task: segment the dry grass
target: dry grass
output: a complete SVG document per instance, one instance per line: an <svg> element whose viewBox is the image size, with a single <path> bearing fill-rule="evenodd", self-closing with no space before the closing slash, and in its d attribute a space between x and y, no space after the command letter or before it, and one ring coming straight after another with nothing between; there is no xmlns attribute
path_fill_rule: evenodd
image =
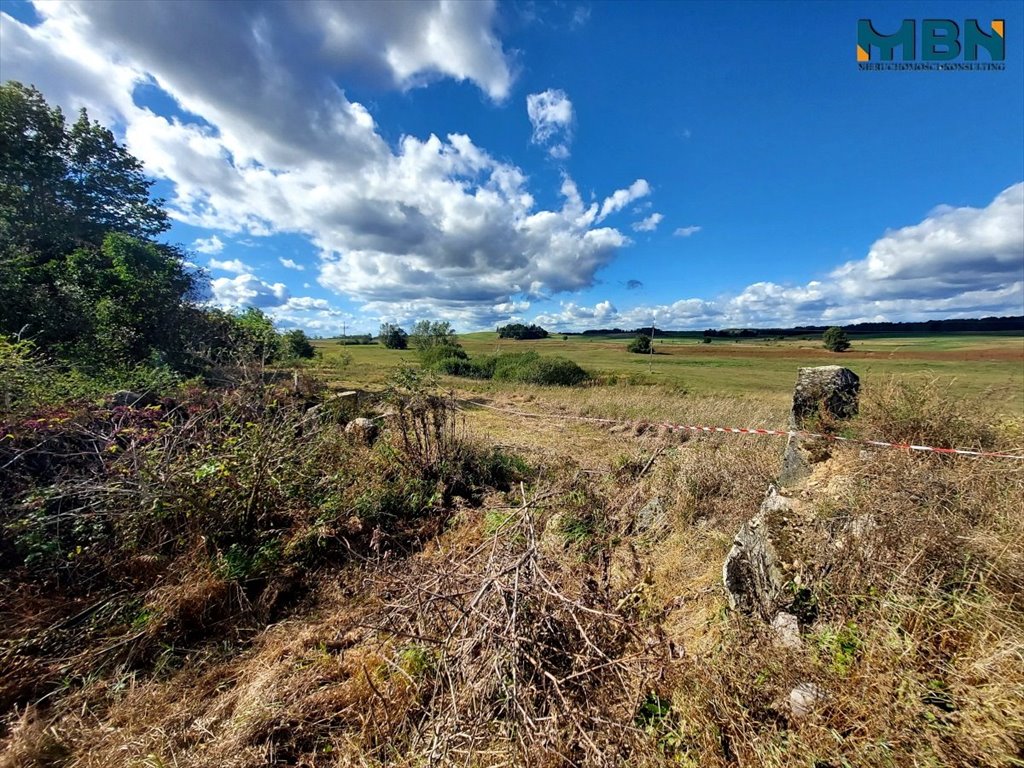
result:
<svg viewBox="0 0 1024 768"><path fill-rule="evenodd" d="M278 624L254 624L228 647L206 638L146 667L119 656L97 675L27 711L23 705L7 719L6 764L78 767L197 766L540 766L992 766L1024 765L1024 534L1021 529L1024 468L1014 463L840 448L811 481L800 508L807 529L805 573L809 611L799 649L779 648L764 623L729 612L721 582L721 565L741 522L752 516L779 467L781 440L727 435L667 436L641 422L628 428L529 420L469 407L462 412L475 438L518 446L535 466L531 482L511 492L492 492L477 508L454 496L438 511L436 524L417 529L418 546L371 549L318 572L304 603ZM716 401L653 388L603 387L575 391L528 389L513 396L491 392L492 403L523 410L696 423L781 426L786 410L774 401ZM940 393L895 385L866 393L857 431L891 439L934 440L1012 450L1020 437L1014 426L965 413ZM221 601L244 599L195 567L150 596L163 636ZM412 409L393 423L389 446L430 466L454 425ZM807 716L794 716L788 702L795 685L815 684L823 697ZM420 417L436 442L403 448L402 432Z"/></svg>

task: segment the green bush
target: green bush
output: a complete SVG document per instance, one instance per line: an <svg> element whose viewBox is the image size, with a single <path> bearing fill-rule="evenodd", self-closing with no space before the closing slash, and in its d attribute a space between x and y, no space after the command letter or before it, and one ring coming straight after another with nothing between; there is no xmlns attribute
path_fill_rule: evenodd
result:
<svg viewBox="0 0 1024 768"><path fill-rule="evenodd" d="M489 379L493 377L495 357L486 357L474 359L453 356L441 358L433 365L432 370L442 374L478 379Z"/></svg>
<svg viewBox="0 0 1024 768"><path fill-rule="evenodd" d="M423 368L440 372L446 372L442 367L454 365L452 361L468 361L468 355L462 347L456 344L443 344L437 346L420 349L418 353Z"/></svg>
<svg viewBox="0 0 1024 768"><path fill-rule="evenodd" d="M309 359L314 357L315 353L315 349L304 332L300 329L293 329L282 334L282 343L284 354L286 358L302 358Z"/></svg>
<svg viewBox="0 0 1024 768"><path fill-rule="evenodd" d="M652 352L653 346L651 337L645 334L640 334L632 341L630 343L627 348L630 353L645 354L649 354Z"/></svg>
<svg viewBox="0 0 1024 768"><path fill-rule="evenodd" d="M544 385L571 386L579 384L589 379L589 374L574 362L566 358L558 356L540 356L534 352L500 355L495 362L493 378L498 381L505 381Z"/></svg>
<svg viewBox="0 0 1024 768"><path fill-rule="evenodd" d="M830 327L824 333L822 338L824 347L829 350L835 352L843 352L850 348L850 341L845 331L840 327Z"/></svg>

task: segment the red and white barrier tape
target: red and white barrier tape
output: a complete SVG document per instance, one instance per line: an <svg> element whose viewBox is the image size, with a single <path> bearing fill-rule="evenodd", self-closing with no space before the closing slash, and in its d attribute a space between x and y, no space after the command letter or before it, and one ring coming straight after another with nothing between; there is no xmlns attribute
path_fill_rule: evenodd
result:
<svg viewBox="0 0 1024 768"><path fill-rule="evenodd" d="M1024 460L1024 455L1016 455L999 452L975 451L963 449L937 447L844 437L799 430L791 430L787 431L757 428L739 428L686 425L658 422L642 422L650 426L663 427L671 431L683 431L709 433L752 434L757 435L818 438L832 441L888 448L895 448L913 451L972 456L979 457ZM507 413L528 418L576 420L594 423L615 424L630 423L621 420L571 415L533 413L498 407L470 400L466 400L462 402L494 411Z"/></svg>

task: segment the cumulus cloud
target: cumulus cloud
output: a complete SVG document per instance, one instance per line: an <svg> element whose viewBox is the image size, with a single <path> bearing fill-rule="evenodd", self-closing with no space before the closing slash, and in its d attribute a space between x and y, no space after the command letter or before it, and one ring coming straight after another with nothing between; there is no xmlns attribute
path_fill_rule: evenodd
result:
<svg viewBox="0 0 1024 768"><path fill-rule="evenodd" d="M250 274L242 274L234 278L217 278L212 281L213 303L226 308L232 308L252 306L263 309L280 306L288 302L289 294L287 287L282 283L269 284Z"/></svg>
<svg viewBox="0 0 1024 768"><path fill-rule="evenodd" d="M652 214L640 221L633 224L632 227L634 231L650 232L655 230L664 217L661 213L652 213Z"/></svg>
<svg viewBox="0 0 1024 768"><path fill-rule="evenodd" d="M208 263L211 269L232 272L238 274L242 274L251 272L252 268L241 261L237 259L231 260L219 260L215 258L211 258Z"/></svg>
<svg viewBox="0 0 1024 768"><path fill-rule="evenodd" d="M380 3L312 4L301 13L307 34L322 34L321 46L325 58L341 72L383 74L399 87L406 88L422 85L439 76L474 82L493 99L502 101L508 94L512 80L509 62L493 30L497 7L495 1L455 2L451 0L405 0L397 3Z"/></svg>
<svg viewBox="0 0 1024 768"><path fill-rule="evenodd" d="M565 91L557 89L549 89L540 93L528 94L527 99L527 111L533 129L532 140L535 144L548 146L550 155L558 159L566 159L569 155L569 148L573 119L573 106Z"/></svg>
<svg viewBox="0 0 1024 768"><path fill-rule="evenodd" d="M712 299L688 298L671 303L637 307L609 314L606 301L590 307L568 303L558 312L540 316L537 321L569 330L612 325L630 328L643 326L656 314L659 325L674 328L739 327L847 324L860 322L1019 314L1024 306L1024 183L1018 183L1001 192L983 208L938 206L919 223L886 232L872 244L865 258L847 263L832 271L827 278L790 286L763 280L749 285L740 292Z"/></svg>
<svg viewBox="0 0 1024 768"><path fill-rule="evenodd" d="M703 228L701 226L693 226L679 227L674 231L673 235L677 237L689 237L698 232Z"/></svg>
<svg viewBox="0 0 1024 768"><path fill-rule="evenodd" d="M504 97L511 81L507 61L493 33L493 3L412 3L396 15L393 6L375 3L271 5L206 2L189 4L190 24L175 25L176 6L139 2L128 15L120 4L98 1L40 5L42 24L31 28L5 15L3 29L17 32L20 77L36 82L64 58L92 55L96 67L78 75L81 85L71 94L56 75L50 79L74 104L101 105L123 128L128 150L144 161L149 174L171 181L168 210L177 221L244 237L291 233L306 237L319 250L318 283L353 300L384 309L418 299L433 317L456 305L493 307L593 285L595 274L630 240L617 229L599 226L600 220L650 191L645 180L614 193L601 205L584 206L570 178L563 185L564 204L551 210L538 207L520 168L492 156L465 134L403 136L394 146L383 138L367 108L349 98L337 83L374 75L396 87L412 87L439 76L470 80L493 98ZM539 103L543 136L568 138L572 107L567 98L550 97ZM131 89L141 84L160 89L180 107L177 116L166 117L134 104ZM6 44L0 53L6 71L9 54Z"/></svg>
<svg viewBox="0 0 1024 768"><path fill-rule="evenodd" d="M223 250L224 246L223 242L215 235L208 238L198 238L193 242L192 247L195 251L205 254L215 254L219 253Z"/></svg>
<svg viewBox="0 0 1024 768"><path fill-rule="evenodd" d="M620 312L609 300L598 302L590 307L569 302L562 304L559 311L538 316L536 322L566 330L581 330L598 327L620 327L629 329L649 326L656 315L658 327L683 328L707 327L718 316L713 304L700 299L685 299L669 304L635 307Z"/></svg>
<svg viewBox="0 0 1024 768"><path fill-rule="evenodd" d="M985 208L938 206L920 223L887 232L872 245L866 259L842 265L831 274L843 293L851 297L879 299L896 298L947 298L964 292L988 288L1021 278L1024 270L1024 182L1005 189Z"/></svg>
<svg viewBox="0 0 1024 768"><path fill-rule="evenodd" d="M310 333L323 336L334 336L345 332L350 334L377 330L375 324L332 305L328 300L305 296L288 298L283 304L266 308L267 313L280 328L301 328Z"/></svg>
<svg viewBox="0 0 1024 768"><path fill-rule="evenodd" d="M291 259L279 257L279 261L285 268L301 271L305 271L305 266Z"/></svg>
<svg viewBox="0 0 1024 768"><path fill-rule="evenodd" d="M536 322L546 326L550 326L563 330L580 330L588 328L605 327L614 323L619 316L618 310L610 300L604 300L590 307L578 305L574 302L562 302L560 311L551 313L540 314L536 318Z"/></svg>
<svg viewBox="0 0 1024 768"><path fill-rule="evenodd" d="M341 311L333 308L329 301L325 299L309 297L292 297L287 300L285 304L281 306L281 310L317 310L338 313Z"/></svg>

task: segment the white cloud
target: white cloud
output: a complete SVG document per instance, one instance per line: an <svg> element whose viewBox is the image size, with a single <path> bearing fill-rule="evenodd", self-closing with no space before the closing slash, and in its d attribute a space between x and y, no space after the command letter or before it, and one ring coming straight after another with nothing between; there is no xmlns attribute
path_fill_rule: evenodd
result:
<svg viewBox="0 0 1024 768"><path fill-rule="evenodd" d="M311 4L300 13L308 33L322 35L322 50L328 62L341 71L386 72L394 84L404 88L419 86L438 76L447 76L457 80L472 80L494 100L503 100L508 94L512 80L509 63L493 30L497 7L493 0L480 0L476 2L453 2L449 0L415 0L414 2L384 3Z"/></svg>
<svg viewBox="0 0 1024 768"><path fill-rule="evenodd" d="M288 288L282 283L269 284L250 274L243 274L233 278L217 278L211 282L215 304L224 307L236 307L251 306L263 309L280 306L289 300Z"/></svg>
<svg viewBox="0 0 1024 768"><path fill-rule="evenodd" d="M645 179L637 179L629 188L617 190L603 201L596 220L600 222L609 215L621 210L634 201L650 194L652 189Z"/></svg>
<svg viewBox="0 0 1024 768"><path fill-rule="evenodd" d="M570 156L570 151L565 144L557 144L549 148L549 153L554 159L565 160Z"/></svg>
<svg viewBox="0 0 1024 768"><path fill-rule="evenodd" d="M205 254L216 254L222 251L225 245L215 234L209 238L198 238L193 242L192 247L195 251Z"/></svg>
<svg viewBox="0 0 1024 768"><path fill-rule="evenodd" d="M539 145L549 145L549 154L557 159L566 159L570 155L568 146L572 139L573 108L570 100L564 91L557 89L549 89L540 93L528 94L527 99L527 111L533 129L532 142Z"/></svg>
<svg viewBox="0 0 1024 768"><path fill-rule="evenodd" d="M665 217L660 213L655 212L650 215L641 221L633 224L632 227L634 231L652 232Z"/></svg>
<svg viewBox="0 0 1024 768"><path fill-rule="evenodd" d="M145 162L147 173L171 181L168 210L177 221L233 234L238 239L284 233L306 236L320 252L317 282L350 299L383 307L421 300L426 314L447 311L453 305L503 306L523 298L573 290L593 284L595 274L630 240L617 229L598 226L598 204L585 209L570 178L563 185L564 205L555 211L538 208L520 168L492 156L464 135L402 137L394 148L382 138L368 109L349 99L336 83L372 76L404 89L438 76L469 79L495 99L505 94L512 77L492 30L495 10L492 3L413 3L396 19L393 7L373 4L251 6L234 3L194 3L189 6L190 23L173 36L165 33L177 12L174 6L141 3L126 15L119 4L99 1L45 5L42 25L32 29L3 17L24 39L17 53L24 79L49 71L66 51L88 51L98 63L71 101L101 105L123 126L128 149ZM160 88L182 109L182 118L167 118L133 104L130 89L142 81ZM540 114L560 131L571 127L571 103L549 98ZM650 191L642 179L604 201L604 216ZM242 263L216 262L243 275L253 271ZM550 148L568 152L568 132Z"/></svg>
<svg viewBox="0 0 1024 768"><path fill-rule="evenodd" d="M588 6L580 5L575 8L573 14L570 24L570 28L577 28L585 25L589 21L591 14L591 8Z"/></svg>
<svg viewBox="0 0 1024 768"><path fill-rule="evenodd" d="M678 228L674 231L673 235L677 237L689 237L701 231L703 227L699 226L695 226L691 225L691 226L682 227Z"/></svg>
<svg viewBox="0 0 1024 768"><path fill-rule="evenodd" d="M600 326L641 327L656 313L658 325L671 328L739 327L847 324L866 321L909 320L1018 314L1024 309L1024 182L1005 189L983 208L938 206L920 223L887 232L874 243L865 258L847 263L832 271L827 280L813 280L801 285L783 285L766 281L752 283L735 295L713 299L687 298L668 304L635 307L622 312L607 313L605 301L589 307L566 303L560 312L541 315L535 321L569 330Z"/></svg>
<svg viewBox="0 0 1024 768"><path fill-rule="evenodd" d="M209 268L216 270L220 270L242 274L251 272L252 268L241 261L236 259L232 260L219 260L212 257L209 261Z"/></svg>
<svg viewBox="0 0 1024 768"><path fill-rule="evenodd" d="M963 292L991 288L1024 276L1024 184L1019 183L1004 190L985 208L938 206L920 223L887 232L872 245L865 259L842 265L831 274L842 292L850 297L883 299L892 298L947 298Z"/></svg>
<svg viewBox="0 0 1024 768"><path fill-rule="evenodd" d="M620 316L612 301L607 300L596 303L593 307L581 306L573 302L562 303L560 312L541 314L534 319L537 323L562 330L582 330L588 328L605 327L613 323Z"/></svg>
<svg viewBox="0 0 1024 768"><path fill-rule="evenodd" d="M332 311L332 306L326 299L322 299L310 297L291 297L282 307L283 310L315 310Z"/></svg>
<svg viewBox="0 0 1024 768"><path fill-rule="evenodd" d="M285 268L301 271L305 271L305 266L291 259L279 257L279 261Z"/></svg>

